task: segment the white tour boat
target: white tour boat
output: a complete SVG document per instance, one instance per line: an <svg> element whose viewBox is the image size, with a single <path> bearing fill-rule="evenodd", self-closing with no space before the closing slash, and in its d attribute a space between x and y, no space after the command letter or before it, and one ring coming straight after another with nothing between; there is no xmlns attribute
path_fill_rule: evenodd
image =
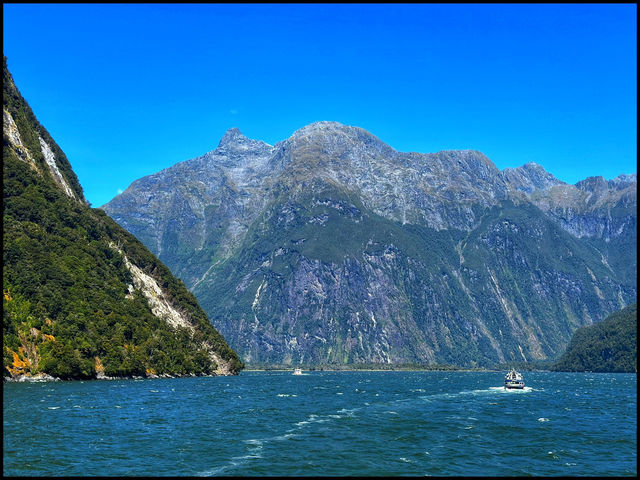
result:
<svg viewBox="0 0 640 480"><path fill-rule="evenodd" d="M511 369L505 376L505 389L523 389L525 385L521 374L515 371L515 369Z"/></svg>
<svg viewBox="0 0 640 480"><path fill-rule="evenodd" d="M296 368L293 373L293 375L302 375L302 370L300 368Z"/></svg>

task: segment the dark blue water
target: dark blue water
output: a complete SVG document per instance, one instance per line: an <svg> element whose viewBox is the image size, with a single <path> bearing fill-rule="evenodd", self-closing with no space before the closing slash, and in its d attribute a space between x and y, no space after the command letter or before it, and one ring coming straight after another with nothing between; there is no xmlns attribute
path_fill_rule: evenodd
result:
<svg viewBox="0 0 640 480"><path fill-rule="evenodd" d="M525 391L505 391L502 387L504 373L448 372L313 372L297 377L288 372L243 372L237 377L192 378L4 384L3 474L8 475L199 475L203 476L298 475L603 475L637 475L637 389L636 374L525 373Z"/></svg>

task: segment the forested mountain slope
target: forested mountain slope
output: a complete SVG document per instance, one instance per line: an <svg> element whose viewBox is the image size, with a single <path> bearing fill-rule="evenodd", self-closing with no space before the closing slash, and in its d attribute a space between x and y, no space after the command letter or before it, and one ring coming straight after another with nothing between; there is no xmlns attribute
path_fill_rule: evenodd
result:
<svg viewBox="0 0 640 480"><path fill-rule="evenodd" d="M610 315L604 320L595 324L578 329L574 334L568 346L566 351L552 369L558 371L624 372L637 372L637 303L627 307Z"/></svg>
<svg viewBox="0 0 640 480"><path fill-rule="evenodd" d="M208 320L207 316L181 281L136 239L100 210L88 206L77 178L63 152L40 123L18 91L8 70L5 57L3 67L3 368L5 377L21 378L45 374L63 379L139 375L236 374L243 365L238 357Z"/></svg>

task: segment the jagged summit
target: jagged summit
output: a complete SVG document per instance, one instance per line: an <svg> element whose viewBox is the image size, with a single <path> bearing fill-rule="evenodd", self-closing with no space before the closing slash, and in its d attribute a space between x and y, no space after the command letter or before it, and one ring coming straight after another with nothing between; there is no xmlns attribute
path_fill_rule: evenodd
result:
<svg viewBox="0 0 640 480"><path fill-rule="evenodd" d="M529 171L534 172L535 172L547 175L548 173L544 168L543 166L535 162L528 162L518 168Z"/></svg>
<svg viewBox="0 0 640 480"><path fill-rule="evenodd" d="M540 165L534 162L529 162L516 168L505 168L502 172L503 177L511 186L517 190L522 191L527 193L531 193L537 190L544 190L552 186L564 184L565 183L555 178L552 174L548 172Z"/></svg>
<svg viewBox="0 0 640 480"><path fill-rule="evenodd" d="M236 127L232 127L226 131L221 139L215 152L217 153L230 154L241 154L253 151L257 153L261 153L272 148L269 144L260 140L251 139L247 137Z"/></svg>
<svg viewBox="0 0 640 480"><path fill-rule="evenodd" d="M242 134L239 128L233 127L227 130L224 135L221 139L219 143L218 148L224 147L230 144L234 144L240 142L248 138Z"/></svg>
<svg viewBox="0 0 640 480"><path fill-rule="evenodd" d="M606 179L602 176L592 176L587 178L576 183L575 185L578 189L586 191L605 191L608 187L608 183Z"/></svg>
<svg viewBox="0 0 640 480"><path fill-rule="evenodd" d="M625 188L636 183L637 183L637 174L622 174L613 179L608 181L609 185L612 187L619 189Z"/></svg>
<svg viewBox="0 0 640 480"><path fill-rule="evenodd" d="M637 174L622 174L611 180L607 180L602 176L595 176L589 177L576 183L575 187L581 190L588 191L605 191L612 188L618 190L622 190L637 183Z"/></svg>

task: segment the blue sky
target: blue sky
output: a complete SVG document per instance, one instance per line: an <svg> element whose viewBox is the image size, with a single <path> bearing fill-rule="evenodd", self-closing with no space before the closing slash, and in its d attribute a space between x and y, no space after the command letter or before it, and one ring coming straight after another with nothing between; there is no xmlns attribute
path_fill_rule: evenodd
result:
<svg viewBox="0 0 640 480"><path fill-rule="evenodd" d="M483 152L501 169L537 162L562 181L572 183L597 174L608 178L637 171L637 5L551 4L350 4L136 4L3 4L4 53L16 84L40 120L67 155L91 204L101 206L138 178L215 149L227 128L238 127L246 136L275 144L312 121L329 120L364 128L397 150L428 153L448 149L473 149Z"/></svg>

